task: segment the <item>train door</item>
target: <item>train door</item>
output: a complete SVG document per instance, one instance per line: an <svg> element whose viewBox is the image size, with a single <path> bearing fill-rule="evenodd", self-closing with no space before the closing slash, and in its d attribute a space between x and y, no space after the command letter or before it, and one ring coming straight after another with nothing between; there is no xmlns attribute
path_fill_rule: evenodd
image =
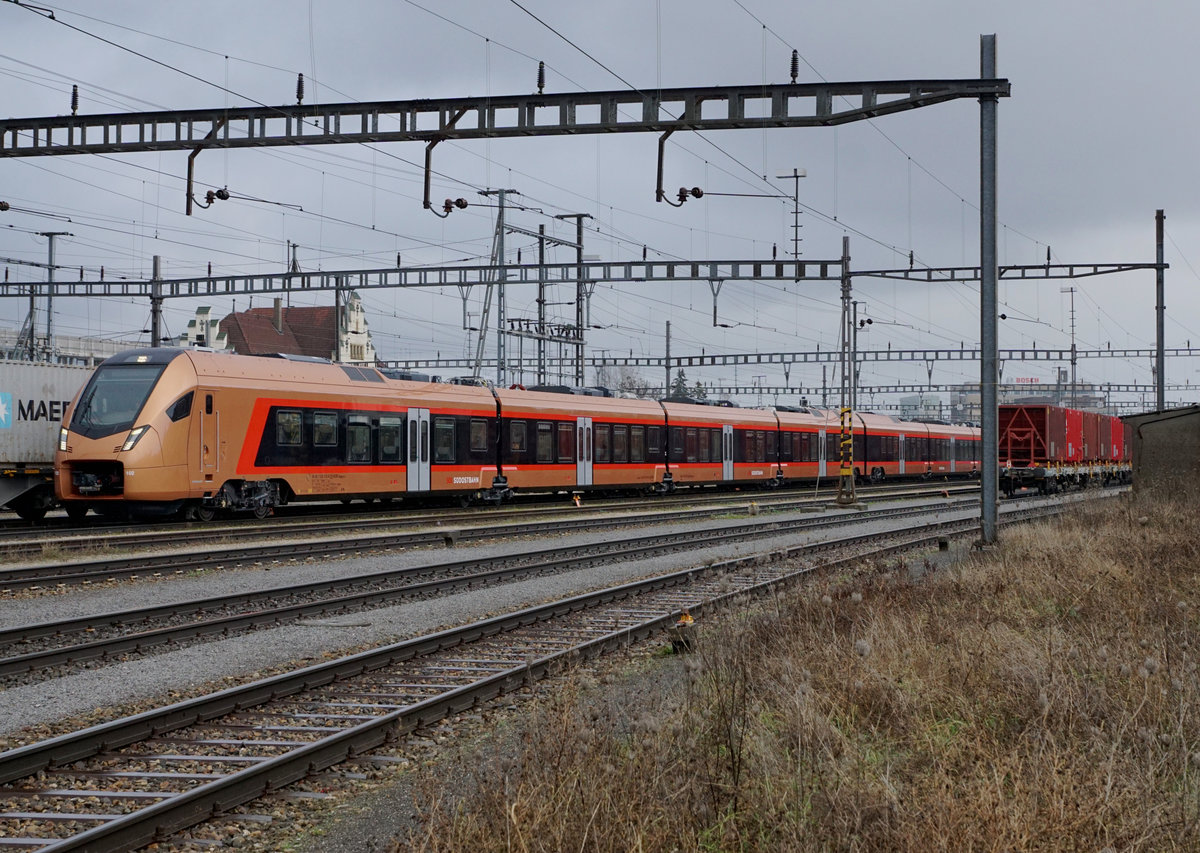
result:
<svg viewBox="0 0 1200 853"><path fill-rule="evenodd" d="M904 434L900 434L898 438L898 472L901 476L905 474L905 464L906 438Z"/></svg>
<svg viewBox="0 0 1200 853"><path fill-rule="evenodd" d="M577 486L593 486L593 452L592 419L588 417L577 417Z"/></svg>
<svg viewBox="0 0 1200 853"><path fill-rule="evenodd" d="M200 403L201 440L200 445L200 469L207 479L219 471L220 439L219 411L216 406L215 395L213 391L202 391Z"/></svg>
<svg viewBox="0 0 1200 853"><path fill-rule="evenodd" d="M734 480L733 445L733 429L732 425L726 424L722 426L722 476L724 480L729 481Z"/></svg>
<svg viewBox="0 0 1200 853"><path fill-rule="evenodd" d="M827 450L826 431L821 429L818 433L819 438L818 441L819 457L818 464L818 476L823 477L827 476Z"/></svg>
<svg viewBox="0 0 1200 853"><path fill-rule="evenodd" d="M428 491L431 487L430 460L430 413L429 409L411 408L408 411L407 473L407 491L412 492Z"/></svg>

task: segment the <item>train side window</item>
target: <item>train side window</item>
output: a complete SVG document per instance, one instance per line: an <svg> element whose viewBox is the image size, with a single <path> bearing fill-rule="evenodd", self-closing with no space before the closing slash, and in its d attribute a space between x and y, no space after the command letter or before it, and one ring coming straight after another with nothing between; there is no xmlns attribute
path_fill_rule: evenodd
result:
<svg viewBox="0 0 1200 853"><path fill-rule="evenodd" d="M679 462L684 460L684 429L681 427L670 427L670 448L669 452L671 461Z"/></svg>
<svg viewBox="0 0 1200 853"><path fill-rule="evenodd" d="M662 449L662 443L661 436L662 428L658 426L650 426L647 432L647 451L651 460L658 461L661 459Z"/></svg>
<svg viewBox="0 0 1200 853"><path fill-rule="evenodd" d="M523 453L526 449L526 422L523 420L512 420L509 425L510 449L513 453Z"/></svg>
<svg viewBox="0 0 1200 853"><path fill-rule="evenodd" d="M697 453L698 437L696 428L687 428L685 432L685 460L688 462L694 462L698 461Z"/></svg>
<svg viewBox="0 0 1200 853"><path fill-rule="evenodd" d="M409 447L408 458L410 462L416 462L418 459L418 421L414 419L409 421Z"/></svg>
<svg viewBox="0 0 1200 853"><path fill-rule="evenodd" d="M536 454L537 462L542 463L550 463L554 461L554 454L552 424L545 422L537 422L536 449Z"/></svg>
<svg viewBox="0 0 1200 853"><path fill-rule="evenodd" d="M194 396L194 392L189 391L168 408L167 413L171 421L177 422L189 416Z"/></svg>
<svg viewBox="0 0 1200 853"><path fill-rule="evenodd" d="M302 439L302 416L300 411L282 410L277 412L276 417L277 432L276 443L280 446L300 446Z"/></svg>
<svg viewBox="0 0 1200 853"><path fill-rule="evenodd" d="M433 422L433 461L437 463L452 463L456 461L455 452L455 423L453 417L434 417Z"/></svg>
<svg viewBox="0 0 1200 853"><path fill-rule="evenodd" d="M470 421L470 450L474 453L482 453L486 452L488 448L487 433L487 420L480 418L472 418Z"/></svg>
<svg viewBox="0 0 1200 853"><path fill-rule="evenodd" d="M611 429L609 425L601 424L597 424L593 426L594 444L594 461L597 463L607 463L610 461L611 439Z"/></svg>
<svg viewBox="0 0 1200 853"><path fill-rule="evenodd" d="M615 425L613 428L613 463L624 463L628 461L628 427L624 425Z"/></svg>
<svg viewBox="0 0 1200 853"><path fill-rule="evenodd" d="M766 461L766 432L758 429L755 433L755 446L756 456L754 461L762 463Z"/></svg>
<svg viewBox="0 0 1200 853"><path fill-rule="evenodd" d="M212 415L214 406L213 399L213 395L207 393L205 401L205 414Z"/></svg>
<svg viewBox="0 0 1200 853"><path fill-rule="evenodd" d="M645 427L641 426L632 426L630 432L630 454L632 463L643 462L646 460L645 451Z"/></svg>
<svg viewBox="0 0 1200 853"><path fill-rule="evenodd" d="M422 420L420 424L420 462L424 463L429 461L429 424L427 420Z"/></svg>
<svg viewBox="0 0 1200 853"><path fill-rule="evenodd" d="M766 431L766 452L768 461L775 461L777 458L777 433L774 431Z"/></svg>
<svg viewBox="0 0 1200 853"><path fill-rule="evenodd" d="M401 441L403 432L403 425L401 419L391 418L380 418L379 427L379 454L381 463L399 463L402 459Z"/></svg>
<svg viewBox="0 0 1200 853"><path fill-rule="evenodd" d="M577 461L581 462L586 461L585 442L585 429L582 425L578 426L577 449L578 454Z"/></svg>
<svg viewBox="0 0 1200 853"><path fill-rule="evenodd" d="M354 417L347 425L347 461L353 463L367 463L371 461L370 424L362 420Z"/></svg>
<svg viewBox="0 0 1200 853"><path fill-rule="evenodd" d="M337 437L338 415L334 412L316 412L313 416L313 445L318 446L333 446L337 444Z"/></svg>
<svg viewBox="0 0 1200 853"><path fill-rule="evenodd" d="M710 430L706 429L700 429L698 436L698 447L699 459L706 462L710 460L710 441L711 439Z"/></svg>
<svg viewBox="0 0 1200 853"><path fill-rule="evenodd" d="M568 463L574 461L574 448L573 444L574 434L574 426L568 422L560 422L557 429L558 461L561 463Z"/></svg>

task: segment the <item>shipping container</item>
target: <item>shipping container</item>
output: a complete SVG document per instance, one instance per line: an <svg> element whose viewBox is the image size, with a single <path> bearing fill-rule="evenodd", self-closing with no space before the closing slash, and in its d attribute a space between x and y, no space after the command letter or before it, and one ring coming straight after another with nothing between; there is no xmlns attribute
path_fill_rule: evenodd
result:
<svg viewBox="0 0 1200 853"><path fill-rule="evenodd" d="M91 375L92 368L13 361L0 361L0 505L16 511L24 518L39 519L53 502L53 460L62 418L69 404Z"/></svg>
<svg viewBox="0 0 1200 853"><path fill-rule="evenodd" d="M1066 410L1055 406L1039 405L1001 405L999 409L999 449L1000 465L1007 467L1020 468L1041 467L1049 463L1069 461L1066 421Z"/></svg>
<svg viewBox="0 0 1200 853"><path fill-rule="evenodd" d="M1062 409L1064 424L1064 451L1060 461L1074 463L1081 462L1084 458L1084 413L1074 409Z"/></svg>
<svg viewBox="0 0 1200 853"><path fill-rule="evenodd" d="M1125 461L1124 450L1124 422L1118 417L1112 416L1110 419L1110 442L1109 447L1110 459L1118 462Z"/></svg>
<svg viewBox="0 0 1200 853"><path fill-rule="evenodd" d="M1108 415L1101 414L1099 417L1099 441L1093 458L1102 461L1113 458L1112 440L1113 426L1113 418Z"/></svg>
<svg viewBox="0 0 1200 853"><path fill-rule="evenodd" d="M1083 446L1082 461L1092 461L1102 457L1102 451L1100 427L1101 415L1095 412L1082 412L1083 428Z"/></svg>

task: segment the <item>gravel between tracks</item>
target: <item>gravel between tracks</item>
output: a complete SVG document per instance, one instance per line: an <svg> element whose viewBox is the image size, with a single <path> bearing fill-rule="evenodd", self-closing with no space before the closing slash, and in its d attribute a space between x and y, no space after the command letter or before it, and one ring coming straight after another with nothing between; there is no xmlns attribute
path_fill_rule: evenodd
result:
<svg viewBox="0 0 1200 853"><path fill-rule="evenodd" d="M396 641L553 599L622 583L642 576L790 545L844 535L844 528L825 532L806 532L711 548L702 555L681 553L648 560L608 563L557 575L534 577L501 585L332 618L316 619L149 655L133 661L94 668L36 684L0 691L0 735L127 703L148 700L224 678L247 678L269 667L319 658L337 650ZM375 554L355 554L351 543L345 557L213 572L111 585L101 589L78 589L60 595L0 601L0 625L8 626L124 609L320 579L334 573L348 575L492 554L526 546L527 538L445 549L414 549ZM628 530L554 537L554 544L587 543L637 535ZM911 520L865 521L855 533L910 528ZM977 517L977 506L939 512L941 519ZM653 530L689 530L710 525L709 521L694 524L656 525ZM768 516L780 520L812 514L790 513ZM829 517L848 512L830 509Z"/></svg>

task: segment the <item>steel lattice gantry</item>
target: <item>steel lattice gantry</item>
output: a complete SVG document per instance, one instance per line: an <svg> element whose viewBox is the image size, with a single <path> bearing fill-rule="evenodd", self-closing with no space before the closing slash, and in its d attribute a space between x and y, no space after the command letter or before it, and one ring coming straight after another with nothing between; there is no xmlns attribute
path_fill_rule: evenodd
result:
<svg viewBox="0 0 1200 853"><path fill-rule="evenodd" d="M600 133L829 126L890 114L960 98L1007 97L1011 88L1005 79L950 79L756 85L430 99L59 116L0 120L0 157L13 157L328 144L450 140Z"/></svg>

